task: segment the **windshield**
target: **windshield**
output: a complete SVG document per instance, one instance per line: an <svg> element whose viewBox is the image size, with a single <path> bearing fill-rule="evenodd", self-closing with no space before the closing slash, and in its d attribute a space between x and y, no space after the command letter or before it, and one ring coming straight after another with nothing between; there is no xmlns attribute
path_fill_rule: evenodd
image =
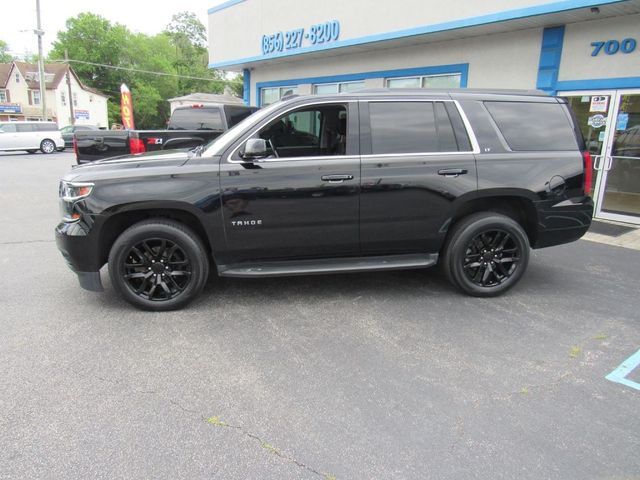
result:
<svg viewBox="0 0 640 480"><path fill-rule="evenodd" d="M221 155L224 150L246 130L247 130L264 119L281 106L281 102L276 102L263 109L261 109L252 114L223 134L206 145L203 156L212 156Z"/></svg>

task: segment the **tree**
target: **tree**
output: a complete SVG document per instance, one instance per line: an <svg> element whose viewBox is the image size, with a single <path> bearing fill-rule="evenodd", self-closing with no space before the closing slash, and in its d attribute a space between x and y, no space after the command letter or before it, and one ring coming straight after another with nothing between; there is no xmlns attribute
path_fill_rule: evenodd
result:
<svg viewBox="0 0 640 480"><path fill-rule="evenodd" d="M0 39L0 63L9 63L13 61L13 56L8 53L9 48L8 44L4 41Z"/></svg>

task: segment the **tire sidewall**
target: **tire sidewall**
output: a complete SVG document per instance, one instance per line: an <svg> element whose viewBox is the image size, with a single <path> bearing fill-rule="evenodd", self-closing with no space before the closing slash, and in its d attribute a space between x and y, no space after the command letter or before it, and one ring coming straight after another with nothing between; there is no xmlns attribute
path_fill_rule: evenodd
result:
<svg viewBox="0 0 640 480"><path fill-rule="evenodd" d="M109 257L109 272L112 284L125 300L137 307L145 310L160 311L174 310L180 308L194 300L202 291L208 277L208 259L204 248L196 235L184 226L160 221L158 223L152 222L146 222L132 226L120 235L113 245ZM124 279L124 261L133 246L146 239L161 238L178 244L187 256L191 265L192 273L190 282L183 292L171 299L163 301L152 301L143 298L133 292Z"/></svg>
<svg viewBox="0 0 640 480"><path fill-rule="evenodd" d="M456 230L449 243L446 259L449 279L459 288L470 295L485 297L497 296L512 288L522 277L528 265L530 248L528 239L523 229L516 221L506 216L499 214L484 213L471 216ZM488 230L503 230L509 233L517 244L520 256L520 260L511 276L502 284L490 287L484 287L476 284L466 276L463 266L468 244L477 235Z"/></svg>

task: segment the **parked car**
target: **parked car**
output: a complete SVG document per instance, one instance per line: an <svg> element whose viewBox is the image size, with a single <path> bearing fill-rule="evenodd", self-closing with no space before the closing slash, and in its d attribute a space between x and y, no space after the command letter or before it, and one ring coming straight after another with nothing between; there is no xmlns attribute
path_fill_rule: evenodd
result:
<svg viewBox="0 0 640 480"><path fill-rule="evenodd" d="M489 297L504 293L518 282L527 267L530 250L578 240L590 227L593 205L590 195L591 159L565 99L534 92L450 90L376 90L338 95L290 97L255 113L201 151L155 153L98 162L70 170L60 183L62 220L56 229L57 246L85 289L101 291L100 268L107 262L113 287L131 304L147 310L169 310L185 306L203 290L211 264L222 277L259 277L433 267L439 262L453 285L471 296Z"/></svg>
<svg viewBox="0 0 640 480"><path fill-rule="evenodd" d="M73 148L73 140L75 132L92 130L93 131L101 129L97 126L93 125L69 125L62 128L60 131L64 140L66 148Z"/></svg>
<svg viewBox="0 0 640 480"><path fill-rule="evenodd" d="M17 121L15 122L0 122L0 151L17 151L24 150L31 154L39 150L46 154L65 150L65 144L56 123L52 122L28 121Z"/></svg>
<svg viewBox="0 0 640 480"><path fill-rule="evenodd" d="M77 162L80 164L121 155L134 154L161 150L194 148L209 142L257 110L257 108L236 104L231 105L225 104L210 105L194 104L195 105L176 108L169 119L167 130L126 130L116 129L109 131L79 131L75 133Z"/></svg>

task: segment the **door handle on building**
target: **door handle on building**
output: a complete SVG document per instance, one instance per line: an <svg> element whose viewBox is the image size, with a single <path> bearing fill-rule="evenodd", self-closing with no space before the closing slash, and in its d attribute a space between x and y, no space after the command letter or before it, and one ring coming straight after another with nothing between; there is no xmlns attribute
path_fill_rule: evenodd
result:
<svg viewBox="0 0 640 480"><path fill-rule="evenodd" d="M597 171L600 171L602 168L602 161L603 155L595 155L593 158L594 162L593 165L593 169Z"/></svg>

